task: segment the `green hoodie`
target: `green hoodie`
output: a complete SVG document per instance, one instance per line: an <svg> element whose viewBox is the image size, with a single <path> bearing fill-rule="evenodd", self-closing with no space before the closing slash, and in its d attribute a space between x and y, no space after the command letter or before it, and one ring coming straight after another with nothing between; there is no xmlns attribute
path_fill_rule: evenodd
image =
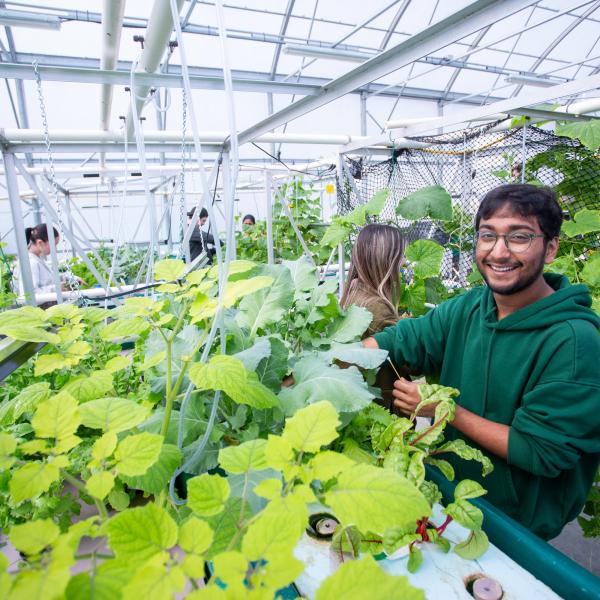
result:
<svg viewBox="0 0 600 600"><path fill-rule="evenodd" d="M507 461L488 453L495 470L484 479L477 462L454 459L458 479L473 479L481 482L488 491L487 499L544 539L557 536L565 524L579 514L592 483L600 458L600 338L598 331L600 319L590 308L591 298L585 285L571 285L562 275L544 274L554 293L498 321L493 295L487 287L481 287L445 302L421 318L402 320L374 336L379 346L387 350L396 365L406 364L423 374L438 376L440 383L460 389L459 405L487 419L510 426ZM464 436L450 426L446 438L453 439ZM472 446L479 447L467 438Z"/></svg>

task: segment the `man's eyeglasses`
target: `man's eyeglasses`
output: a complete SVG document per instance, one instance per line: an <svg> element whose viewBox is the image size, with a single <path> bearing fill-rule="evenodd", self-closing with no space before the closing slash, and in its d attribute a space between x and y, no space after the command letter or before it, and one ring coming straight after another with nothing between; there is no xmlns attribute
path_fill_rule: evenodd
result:
<svg viewBox="0 0 600 600"><path fill-rule="evenodd" d="M475 238L478 248L485 251L493 250L499 238L503 238L505 244L508 250L514 253L521 253L527 251L531 246L534 239L547 237L542 234L537 234L517 232L501 235L490 231L476 232Z"/></svg>

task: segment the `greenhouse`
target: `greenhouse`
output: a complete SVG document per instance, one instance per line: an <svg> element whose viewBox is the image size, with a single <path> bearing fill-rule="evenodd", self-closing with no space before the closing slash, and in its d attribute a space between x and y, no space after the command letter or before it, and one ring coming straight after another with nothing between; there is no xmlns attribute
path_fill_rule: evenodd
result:
<svg viewBox="0 0 600 600"><path fill-rule="evenodd" d="M20 600L313 599L319 600L600 599L600 47L600 0L346 0L20 0L0 2L0 171L0 598Z"/></svg>

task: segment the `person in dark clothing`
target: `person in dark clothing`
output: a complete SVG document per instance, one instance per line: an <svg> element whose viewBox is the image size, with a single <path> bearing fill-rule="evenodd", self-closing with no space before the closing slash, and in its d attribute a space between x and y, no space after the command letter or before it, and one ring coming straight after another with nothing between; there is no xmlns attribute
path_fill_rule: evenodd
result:
<svg viewBox="0 0 600 600"><path fill-rule="evenodd" d="M245 226L251 227L255 225L256 223L255 217L252 214L248 214L244 216L242 221L242 225Z"/></svg>
<svg viewBox="0 0 600 600"><path fill-rule="evenodd" d="M405 319L362 342L366 347L388 349L392 362L424 374L438 377L441 384L460 389L455 418L445 433L447 440L463 439L489 456L495 468L485 479L472 461L453 458L457 479L477 479L488 491L487 499L540 537L550 540L580 513L600 461L600 371L597 364L600 353L599 318L591 308L592 301L586 285L572 285L563 275L544 273L544 266L555 260L563 215L552 190L525 184L506 184L492 190L484 197L476 216L476 263L488 287L479 287L445 302L418 319ZM394 383L394 404L406 414L412 413L420 401L417 385L401 378ZM436 405L429 405L419 413L430 418Z"/></svg>
<svg viewBox="0 0 600 600"><path fill-rule="evenodd" d="M213 235L203 230L202 227L208 219L208 211L203 207L198 214L198 220L193 230L189 241L190 249L190 260L192 261L203 252L206 252L209 264L211 264L215 251L215 243ZM192 210L187 213L188 219L188 226L194 215L194 211Z"/></svg>

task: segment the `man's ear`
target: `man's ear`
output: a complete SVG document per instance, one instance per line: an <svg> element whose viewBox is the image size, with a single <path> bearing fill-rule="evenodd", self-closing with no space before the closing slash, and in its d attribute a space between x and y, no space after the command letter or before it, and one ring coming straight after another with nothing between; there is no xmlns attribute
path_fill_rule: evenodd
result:
<svg viewBox="0 0 600 600"><path fill-rule="evenodd" d="M545 260L545 264L550 264L555 260L559 246L559 238L554 236L548 243L546 249Z"/></svg>

